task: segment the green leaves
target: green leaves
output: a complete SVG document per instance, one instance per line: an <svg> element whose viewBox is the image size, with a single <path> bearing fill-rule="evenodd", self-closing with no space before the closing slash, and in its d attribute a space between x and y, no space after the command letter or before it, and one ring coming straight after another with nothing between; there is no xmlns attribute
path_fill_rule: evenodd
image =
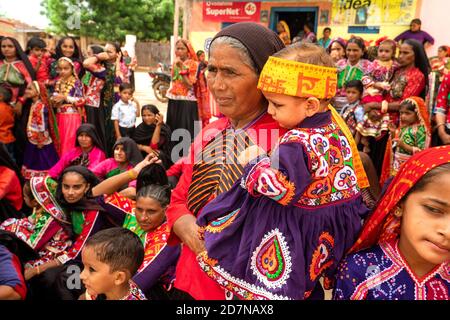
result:
<svg viewBox="0 0 450 320"><path fill-rule="evenodd" d="M41 4L43 11L49 19L51 23L50 31L60 34L69 34L95 37L101 40L118 41L123 41L126 34L135 34L139 40L159 40L168 39L172 33L174 7L173 0L128 0L124 1L108 0L42 0Z"/></svg>

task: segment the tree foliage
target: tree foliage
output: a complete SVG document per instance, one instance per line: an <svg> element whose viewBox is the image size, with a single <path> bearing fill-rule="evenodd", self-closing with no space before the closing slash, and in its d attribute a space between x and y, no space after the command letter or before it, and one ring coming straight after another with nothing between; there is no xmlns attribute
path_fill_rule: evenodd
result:
<svg viewBox="0 0 450 320"><path fill-rule="evenodd" d="M126 34L135 34L139 40L159 40L168 39L172 33L173 29L173 19L174 7L173 0L54 0L42 0L43 13L48 17L51 23L50 31L60 34L70 34L94 37L101 40L120 41L124 40Z"/></svg>

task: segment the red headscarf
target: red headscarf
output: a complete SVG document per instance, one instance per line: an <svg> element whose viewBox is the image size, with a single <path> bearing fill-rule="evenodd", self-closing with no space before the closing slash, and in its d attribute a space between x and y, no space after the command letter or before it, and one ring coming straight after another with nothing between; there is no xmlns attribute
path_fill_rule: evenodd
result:
<svg viewBox="0 0 450 320"><path fill-rule="evenodd" d="M397 206L404 197L417 182L427 173L436 167L450 162L450 145L427 149L414 155L406 162L401 167L398 173L393 180L373 213L366 222L356 242L350 250L350 252L355 252L372 246L378 243L389 241L398 237L400 230L400 219L395 216L394 212Z"/></svg>

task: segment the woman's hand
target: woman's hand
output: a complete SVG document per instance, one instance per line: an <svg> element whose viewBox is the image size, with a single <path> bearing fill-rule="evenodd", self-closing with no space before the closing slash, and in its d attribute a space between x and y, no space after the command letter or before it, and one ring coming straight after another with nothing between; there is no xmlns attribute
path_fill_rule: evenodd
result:
<svg viewBox="0 0 450 320"><path fill-rule="evenodd" d="M161 127L164 123L163 115L161 114L157 114L155 117L156 122L156 126L157 126Z"/></svg>
<svg viewBox="0 0 450 320"><path fill-rule="evenodd" d="M188 246L194 253L196 255L206 250L204 243L204 241L200 239L200 232L199 234L200 228L196 222L196 218L192 215L184 215L178 219L175 223L173 227L174 231L184 244Z"/></svg>
<svg viewBox="0 0 450 320"><path fill-rule="evenodd" d="M364 109L365 114L366 113L368 113L373 109L380 109L376 107L380 106L379 105L379 103L375 102L371 102L367 103L363 105Z"/></svg>
<svg viewBox="0 0 450 320"><path fill-rule="evenodd" d="M110 60L115 57L111 55L106 52L102 52L96 55L96 56L99 61L103 61Z"/></svg>
<svg viewBox="0 0 450 320"><path fill-rule="evenodd" d="M141 162L136 165L133 169L136 173L137 176L143 168L154 163L161 163L161 161L158 157L153 154L148 154Z"/></svg>

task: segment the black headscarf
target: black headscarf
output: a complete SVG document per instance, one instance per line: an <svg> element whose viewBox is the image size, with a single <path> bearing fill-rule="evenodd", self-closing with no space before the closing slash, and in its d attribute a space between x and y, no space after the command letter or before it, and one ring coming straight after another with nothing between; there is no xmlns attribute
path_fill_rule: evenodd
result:
<svg viewBox="0 0 450 320"><path fill-rule="evenodd" d="M127 158L128 162L135 166L140 162L143 160L142 154L139 150L135 141L128 137L123 137L119 139L118 139L114 145L113 150L119 145L122 145Z"/></svg>
<svg viewBox="0 0 450 320"><path fill-rule="evenodd" d="M161 125L160 142L158 145L158 148L160 152L160 157L162 161L165 168L167 169L173 164L170 158L172 150L171 131L169 127L165 124ZM150 146L153 135L156 128L156 124L152 124L148 125L143 122L137 126L135 131L132 137L137 144L141 144L146 146ZM156 115L160 113L157 107L153 105L146 105L142 107L141 115L145 109L151 112Z"/></svg>
<svg viewBox="0 0 450 320"><path fill-rule="evenodd" d="M99 136L96 129L94 125L89 123L84 123L77 129L76 136L78 138L78 137L81 133L85 133L89 135L92 139L94 145L98 148L105 152L105 150L103 150L103 145L101 144ZM76 139L76 143L75 141L76 146L80 147L78 140L78 139Z"/></svg>
<svg viewBox="0 0 450 320"><path fill-rule="evenodd" d="M81 166L70 166L63 171L58 180L58 184L56 190L56 201L65 209L72 211L95 210L101 210L101 206L97 202L92 196L92 188L97 185L100 181L95 175L94 173L85 167ZM81 200L76 203L71 204L66 201L62 192L63 178L65 174L71 172L77 173L83 177L90 186L86 194Z"/></svg>
<svg viewBox="0 0 450 320"><path fill-rule="evenodd" d="M259 24L250 22L240 22L227 27L216 34L211 43L216 39L223 36L226 36L234 38L241 42L247 49L258 70L258 74L259 74L270 56L284 48L285 46L279 36L273 31Z"/></svg>
<svg viewBox="0 0 450 320"><path fill-rule="evenodd" d="M11 158L8 152L4 143L0 142L0 166L3 166L8 168L14 171L21 182L23 185L23 181L20 169L18 167L14 161Z"/></svg>

